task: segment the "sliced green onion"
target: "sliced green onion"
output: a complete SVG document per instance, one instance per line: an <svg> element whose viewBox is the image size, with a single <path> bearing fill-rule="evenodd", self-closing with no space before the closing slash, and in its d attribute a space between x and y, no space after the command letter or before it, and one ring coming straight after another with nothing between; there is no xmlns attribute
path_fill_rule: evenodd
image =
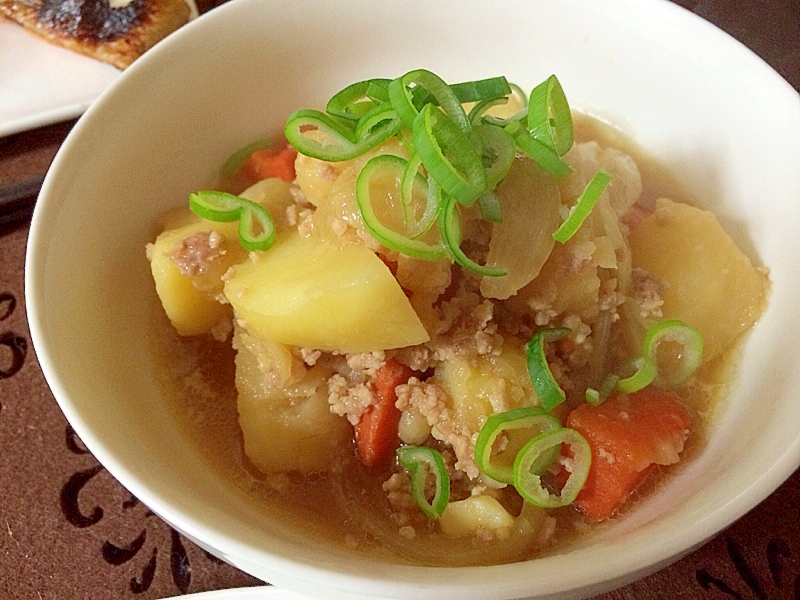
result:
<svg viewBox="0 0 800 600"><path fill-rule="evenodd" d="M366 112L375 106L376 102L374 98L377 89L383 88L384 93L390 80L386 79L370 79L351 84L333 96L329 101L325 111L331 115L350 120L357 121Z"/></svg>
<svg viewBox="0 0 800 600"><path fill-rule="evenodd" d="M525 125L527 117L527 108L523 108L515 114L508 117L500 117L488 114L482 115L481 120L487 124L500 127L506 128L510 127L514 130L521 127L527 131ZM513 131L509 130L509 134Z"/></svg>
<svg viewBox="0 0 800 600"><path fill-rule="evenodd" d="M545 508L556 508L569 505L573 502L582 488L588 475L592 458L590 446L584 437L573 429L563 428L553 431L544 433L529 441L518 453L513 467L515 488L525 500L537 506ZM572 454L570 475L559 494L553 494L542 484L541 473L537 472L543 460L555 447L560 454L561 444L568 444Z"/></svg>
<svg viewBox="0 0 800 600"><path fill-rule="evenodd" d="M514 95L519 99L521 106L526 109L529 103L529 99L526 93L519 85L512 83L509 84L511 91L512 95Z"/></svg>
<svg viewBox="0 0 800 600"><path fill-rule="evenodd" d="M593 406L600 406L611 394L615 390L620 378L614 374L609 374L599 389L587 388L585 395L586 401Z"/></svg>
<svg viewBox="0 0 800 600"><path fill-rule="evenodd" d="M544 345L546 341L554 341L566 337L571 331L566 328L542 329L534 335L526 346L526 356L529 375L535 391L541 402L544 410L549 411L563 402L566 398L565 393L555 380L546 358Z"/></svg>
<svg viewBox="0 0 800 600"><path fill-rule="evenodd" d="M640 356L633 361L633 365L635 372L631 376L624 378L618 380L616 386L617 390L627 393L633 393L646 387L652 383L656 376L657 372L656 365L651 359L646 356Z"/></svg>
<svg viewBox="0 0 800 600"><path fill-rule="evenodd" d="M602 171L598 171L589 182L572 208L569 215L553 234L553 238L557 241L563 243L569 240L578 230L590 213L611 180L612 176L606 172Z"/></svg>
<svg viewBox="0 0 800 600"><path fill-rule="evenodd" d="M403 207L404 225L407 231L407 236L411 239L416 239L428 231L438 219L442 203L441 191L432 177L427 178L427 184L428 188L425 208L421 217L416 220L413 208L414 187L426 179L418 172L422 162L418 154L414 153L408 161L403 173L401 181L401 200Z"/></svg>
<svg viewBox="0 0 800 600"><path fill-rule="evenodd" d="M504 76L458 83L449 86L458 99L460 103L481 103L498 101L507 102L507 96L513 93L512 86ZM437 104L436 100L428 91L420 90L413 94L415 106L421 106L427 103Z"/></svg>
<svg viewBox="0 0 800 600"><path fill-rule="evenodd" d="M262 139L247 145L238 150L227 159L220 168L220 173L223 177L228 178L233 177L237 172L241 166L249 157L255 151L273 146L271 139Z"/></svg>
<svg viewBox="0 0 800 600"><path fill-rule="evenodd" d="M394 110L388 103L376 105L369 110L358 120L355 131L357 142L371 148L387 139L392 135L396 134L400 127L402 126ZM384 138L383 137L388 130L392 132ZM379 139L378 143L373 143L373 139Z"/></svg>
<svg viewBox="0 0 800 600"><path fill-rule="evenodd" d="M412 129L415 120L419 112L414 103L414 97L409 89L412 84L417 89L423 89L427 94L417 94L418 98L425 102L425 106L434 106L425 99L428 94L432 96L457 128L466 134L470 129L470 123L459 99L450 87L437 75L424 69L420 69L408 73L390 82L388 86L388 93L390 101L402 122L407 128Z"/></svg>
<svg viewBox="0 0 800 600"><path fill-rule="evenodd" d="M455 262L469 270L482 275L492 277L504 276L507 272L504 268L482 266L475 262L467 256L460 247L462 237L461 220L458 203L454 197L445 197L443 211L439 219L440 233L446 249Z"/></svg>
<svg viewBox="0 0 800 600"><path fill-rule="evenodd" d="M552 75L546 80L534 88L529 98L528 105L528 127L532 136L556 152L559 156L563 156L571 147L573 143L573 123L570 109L562 87L556 76Z"/></svg>
<svg viewBox="0 0 800 600"><path fill-rule="evenodd" d="M413 257L430 260L438 260L446 257L447 253L444 247L440 245L432 245L396 231L381 223L373 207L371 192L371 184L374 179L381 176L392 177L396 179L398 188L402 186L403 177L408 163L404 158L387 154L374 157L367 162L359 174L356 183L356 199L360 214L366 230L378 241L388 248L398 251ZM417 174L411 185L424 185L425 179L421 175ZM426 194L429 203L431 198Z"/></svg>
<svg viewBox="0 0 800 600"><path fill-rule="evenodd" d="M477 204L481 214L482 218L490 222L497 223L502 222L502 210L497 193L493 190L488 192L487 192L478 199Z"/></svg>
<svg viewBox="0 0 800 600"><path fill-rule="evenodd" d="M474 102L478 102L503 98L512 93L512 88L504 76L495 77L453 84L451 88L461 103Z"/></svg>
<svg viewBox="0 0 800 600"><path fill-rule="evenodd" d="M192 212L205 219L220 222L230 222L239 219L238 232L242 247L249 251L261 251L266 250L274 244L276 236L274 223L267 209L257 203L235 195L216 191L200 191L195 194L190 194L189 205Z"/></svg>
<svg viewBox="0 0 800 600"><path fill-rule="evenodd" d="M703 349L703 338L698 330L677 319L668 319L655 324L648 330L643 343L644 356L653 362L657 368L657 375L654 381L655 386L668 388L677 387L686 383L696 371L702 361Z"/></svg>
<svg viewBox="0 0 800 600"><path fill-rule="evenodd" d="M391 80L387 79L374 79L369 80L369 84L364 95L377 103L382 103L389 102L388 85Z"/></svg>
<svg viewBox="0 0 800 600"><path fill-rule="evenodd" d="M402 446L396 452L399 463L411 472L411 491L414 501L427 517L433 520L438 519L445 509L449 501L450 491L450 481L444 461L440 453L432 448L417 446ZM435 478L433 497L429 500L425 493L430 474Z"/></svg>
<svg viewBox="0 0 800 600"><path fill-rule="evenodd" d="M502 98L496 98L480 101L474 105L468 114L468 118L473 127L478 124L483 120L484 114L491 107L508 103L508 98L504 97Z"/></svg>
<svg viewBox="0 0 800 600"><path fill-rule="evenodd" d="M238 219L240 214L242 197L223 192L211 191L201 191L194 194L190 194L189 201L189 206L191 211L198 216L204 219L217 222L230 222Z"/></svg>
<svg viewBox="0 0 800 600"><path fill-rule="evenodd" d="M316 110L302 109L292 114L287 121L284 132L288 141L298 152L311 157L331 162L348 160L361 155L396 134L402 125L399 119L391 112L383 111L373 114L367 123L359 125L359 130L353 131L326 114ZM303 133L308 129L316 129L322 131L326 137L323 141L314 140Z"/></svg>
<svg viewBox="0 0 800 600"><path fill-rule="evenodd" d="M556 151L541 141L533 137L520 121L513 121L504 128L513 137L520 149L533 159L543 169L558 179L562 179L573 172L573 168L559 156Z"/></svg>
<svg viewBox="0 0 800 600"><path fill-rule="evenodd" d="M474 457L479 467L486 475L499 482L513 484L514 480L513 463L516 456L523 443L519 443L519 435L516 444L509 434L513 431L528 434L523 438L525 443L529 440L544 432L557 430L562 426L558 420L538 407L525 407L501 413L496 413L489 416L484 423L475 442ZM545 471L556 456L552 455L538 466L538 475ZM499 438L503 440L507 446L496 450L495 445Z"/></svg>
<svg viewBox="0 0 800 600"><path fill-rule="evenodd" d="M404 225L407 230L411 228L412 214L412 207L413 189L418 177L420 177L419 169L422 164L421 160L418 154L414 152L407 162L401 180L401 200L403 208Z"/></svg>
<svg viewBox="0 0 800 600"><path fill-rule="evenodd" d="M475 201L487 188L487 176L482 160L469 139L457 125L432 104L426 104L413 123L412 130L414 144L429 175L434 178L445 193L454 197L463 204L468 205Z"/></svg>
<svg viewBox="0 0 800 600"><path fill-rule="evenodd" d="M484 124L478 124L472 129L482 143L481 158L486 171L486 190L493 190L507 174L511 167L516 155L516 147L514 139L504 129Z"/></svg>
<svg viewBox="0 0 800 600"><path fill-rule="evenodd" d="M274 223L267 209L257 203L247 200L242 205L238 228L238 233L242 247L248 251L263 251L269 249L274 243L276 239L276 233Z"/></svg>

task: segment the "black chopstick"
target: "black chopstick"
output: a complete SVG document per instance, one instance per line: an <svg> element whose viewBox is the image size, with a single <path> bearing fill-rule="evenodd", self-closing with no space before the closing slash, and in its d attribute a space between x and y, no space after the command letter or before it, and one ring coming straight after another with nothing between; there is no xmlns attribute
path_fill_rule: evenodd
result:
<svg viewBox="0 0 800 600"><path fill-rule="evenodd" d="M30 218L44 180L44 175L39 175L5 185L0 185L0 226L11 224Z"/></svg>

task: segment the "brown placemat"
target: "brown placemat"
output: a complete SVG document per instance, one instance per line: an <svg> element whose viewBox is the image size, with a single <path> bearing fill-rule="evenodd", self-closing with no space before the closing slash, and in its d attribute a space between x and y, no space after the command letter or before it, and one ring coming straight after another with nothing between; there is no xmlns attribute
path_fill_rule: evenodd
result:
<svg viewBox="0 0 800 600"><path fill-rule="evenodd" d="M187 593L260 584L257 580L216 559L174 531L115 481L84 447L62 415L44 379L31 344L25 316L24 285L24 256L29 224L25 222L0 228L0 600L155 599ZM601 596L602 600L687 599L800 599L800 471L759 506L701 548L666 569L619 590ZM800 90L800 2L796 0L713 0L697 2L682 0L677 2L722 27L757 52ZM0 140L0 182L19 181L42 174L72 125L71 121Z"/></svg>

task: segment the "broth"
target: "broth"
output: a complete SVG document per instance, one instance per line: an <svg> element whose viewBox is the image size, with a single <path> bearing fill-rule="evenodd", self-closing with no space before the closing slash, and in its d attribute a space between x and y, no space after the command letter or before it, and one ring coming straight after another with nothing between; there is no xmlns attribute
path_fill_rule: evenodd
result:
<svg viewBox="0 0 800 600"><path fill-rule="evenodd" d="M279 514L287 523L308 535L392 562L455 566L506 563L555 553L584 540L595 530L609 527L677 474L685 463L700 452L717 410L728 392L738 353L734 350L701 367L690 386L680 389L680 395L690 412L694 426L685 446L680 464L648 478L614 516L601 523L592 522L571 507L556 509L556 532L546 545L523 543L514 536L487 544L474 539L463 542L434 531L432 527L420 529L412 541L399 535L381 485L390 474L390 469L367 470L361 465L352 446L342 449L332 473L302 475L292 473L265 475L255 468L244 453L242 433L238 421L233 349L229 342L216 342L207 337L179 337L170 326L159 306L152 337L163 371L164 395L177 422L213 470L270 514ZM640 169L643 185L642 202L650 206L662 195L691 203L691 199L675 178L617 131L593 119L575 115L575 141L596 140L603 145L614 146L633 156Z"/></svg>

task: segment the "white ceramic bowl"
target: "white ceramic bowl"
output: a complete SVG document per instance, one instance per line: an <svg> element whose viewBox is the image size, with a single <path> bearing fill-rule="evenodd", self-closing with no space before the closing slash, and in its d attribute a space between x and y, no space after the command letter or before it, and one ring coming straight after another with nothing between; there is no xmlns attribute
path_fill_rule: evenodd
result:
<svg viewBox="0 0 800 600"><path fill-rule="evenodd" d="M800 247L800 105L797 93L752 53L712 26L676 6L660 0L446 0L349 0L346 4L308 0L238 0L211 12L169 38L137 62L86 112L55 159L34 214L27 264L27 296L31 333L43 371L63 411L86 445L119 481L169 523L208 550L249 573L283 587L328 598L353 598L359 594L414 599L571 598L599 593L659 569L708 539L765 498L800 465L800 321L797 314L800 285L795 266ZM519 564L458 570L388 565L296 535L287 527L265 518L206 469L163 407L146 325L156 298L143 250L157 216L209 182L228 153L276 129L295 108L320 106L343 85L368 77L392 77L423 66L452 82L502 74L528 88L556 72L573 106L613 123L672 169L706 207L713 209L753 260L770 268L773 288L769 309L747 342L738 379L706 449L683 473L616 527L581 549Z"/></svg>

